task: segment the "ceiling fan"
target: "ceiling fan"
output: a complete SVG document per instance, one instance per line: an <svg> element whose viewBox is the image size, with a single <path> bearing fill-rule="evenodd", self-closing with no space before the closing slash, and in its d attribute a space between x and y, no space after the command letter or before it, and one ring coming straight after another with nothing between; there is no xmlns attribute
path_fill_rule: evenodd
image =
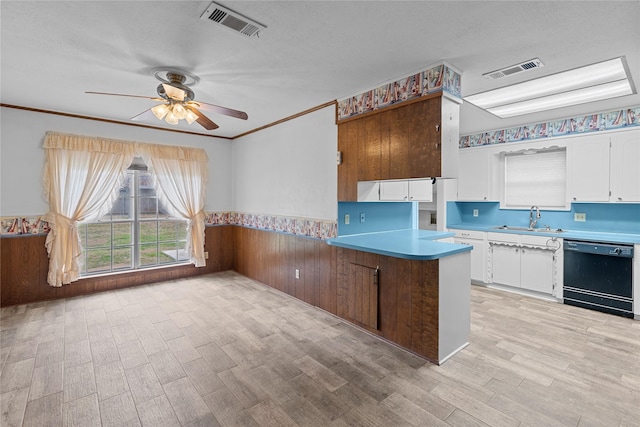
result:
<svg viewBox="0 0 640 427"><path fill-rule="evenodd" d="M167 123L177 125L183 118L190 124L196 122L207 130L216 130L219 126L201 112L200 110L221 114L245 120L249 117L245 112L194 100L195 95L190 87L198 83L200 78L190 73L176 68L165 67L153 69L154 76L162 83L156 87L159 98L155 97L88 91L84 93L93 94L131 97L148 99L163 102L131 118L131 120L141 120L147 118L152 114L159 120L164 119Z"/></svg>

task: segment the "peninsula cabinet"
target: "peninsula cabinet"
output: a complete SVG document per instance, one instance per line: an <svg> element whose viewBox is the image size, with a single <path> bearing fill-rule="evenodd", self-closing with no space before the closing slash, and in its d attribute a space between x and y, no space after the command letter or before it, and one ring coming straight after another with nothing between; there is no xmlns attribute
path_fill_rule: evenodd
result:
<svg viewBox="0 0 640 427"><path fill-rule="evenodd" d="M338 201L357 201L357 181L366 181L434 177L441 177L441 113L442 103L441 94L436 96L428 96L379 111L372 112L359 117L345 120L338 124L338 150L342 156L342 162L338 167Z"/></svg>
<svg viewBox="0 0 640 427"><path fill-rule="evenodd" d="M370 332L396 344L436 363L442 363L452 354L461 348L460 342L466 342L468 330L460 326L469 321L468 306L468 268L459 268L468 265L468 252L434 260L412 260L338 247L336 259L337 285L336 307L338 316ZM455 283L461 283L465 286L465 293ZM458 280L462 275L466 275L467 280Z"/></svg>

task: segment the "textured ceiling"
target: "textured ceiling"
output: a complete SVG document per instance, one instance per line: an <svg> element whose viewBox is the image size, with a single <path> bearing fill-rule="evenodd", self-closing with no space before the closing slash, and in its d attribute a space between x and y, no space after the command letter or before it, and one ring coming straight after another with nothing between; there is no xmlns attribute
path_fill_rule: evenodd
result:
<svg viewBox="0 0 640 427"><path fill-rule="evenodd" d="M504 1L223 1L219 3L267 26L258 38L249 39L199 18L209 1L1 1L1 103L121 121L125 121L156 104L150 100L84 94L85 90L154 96L158 82L150 72L157 66L181 67L201 77L194 89L197 100L248 112L248 121L207 113L221 128L208 132L194 124L183 129L230 138L313 107L366 90L444 60L462 72L463 94L470 94L620 56L625 55L635 84L640 86L640 1L540 2ZM461 109L461 133L467 133L640 104L640 94L601 102L502 120L465 103ZM539 56L546 67L497 80L485 80L481 74ZM164 127L172 126L153 119L146 124Z"/></svg>

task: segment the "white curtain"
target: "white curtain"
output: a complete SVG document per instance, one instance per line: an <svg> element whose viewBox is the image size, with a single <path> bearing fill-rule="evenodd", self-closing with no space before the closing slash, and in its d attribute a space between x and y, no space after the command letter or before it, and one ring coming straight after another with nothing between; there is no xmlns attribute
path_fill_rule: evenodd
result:
<svg viewBox="0 0 640 427"><path fill-rule="evenodd" d="M151 168L156 180L158 197L172 215L188 220L187 235L187 251L191 262L198 268L206 265L204 251L205 229L205 220L204 207L206 192L206 185L208 172L206 155L203 150L187 150L177 147L154 146L145 146L145 152L141 153L145 161Z"/></svg>
<svg viewBox="0 0 640 427"><path fill-rule="evenodd" d="M45 196L49 200L50 210L45 217L51 229L46 240L46 245L49 256L48 284L57 287L79 280L81 248L76 224L81 221L96 219L110 211L125 171L132 161L134 154L134 145L101 139L72 135L49 133L45 136L44 146L46 157L43 177Z"/></svg>
<svg viewBox="0 0 640 427"><path fill-rule="evenodd" d="M78 222L98 219L110 211L125 174L135 155L140 155L154 172L158 186L157 191L159 197L172 216L188 219L187 248L191 262L197 267L205 266L204 248L205 226L204 202L207 177L207 157L205 151L201 149L150 144L47 132L43 146L46 152L46 159L43 177L45 196L49 201L50 209L45 218L51 229L46 241L49 259L48 284L57 287L79 280L81 249L77 227Z"/></svg>

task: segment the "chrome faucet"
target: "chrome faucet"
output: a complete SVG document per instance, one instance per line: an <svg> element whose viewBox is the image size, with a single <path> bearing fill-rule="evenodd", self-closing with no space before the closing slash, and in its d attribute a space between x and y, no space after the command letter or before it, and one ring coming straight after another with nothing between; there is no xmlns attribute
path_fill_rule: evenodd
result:
<svg viewBox="0 0 640 427"><path fill-rule="evenodd" d="M540 219L541 218L541 214L538 206L532 206L530 210L530 223L529 228L531 229L535 228L539 218ZM534 210L536 211L535 220L534 217L534 213L533 215Z"/></svg>

